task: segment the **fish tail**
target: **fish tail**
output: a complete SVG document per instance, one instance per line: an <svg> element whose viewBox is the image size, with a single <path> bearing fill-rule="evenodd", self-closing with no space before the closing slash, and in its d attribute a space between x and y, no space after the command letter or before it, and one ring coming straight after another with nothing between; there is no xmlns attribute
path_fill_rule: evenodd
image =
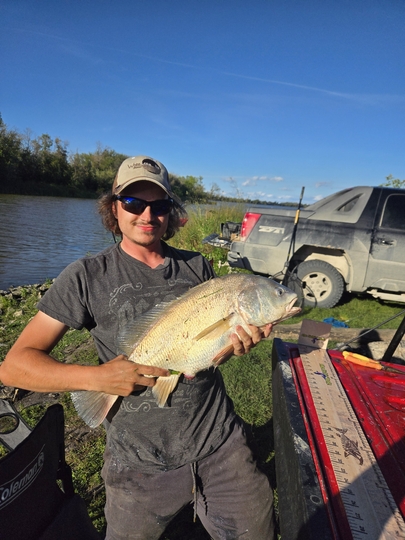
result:
<svg viewBox="0 0 405 540"><path fill-rule="evenodd" d="M91 391L76 391L71 393L72 401L77 412L82 419L92 428L99 426L106 417L108 412L117 399L118 395L112 395L101 392Z"/></svg>
<svg viewBox="0 0 405 540"><path fill-rule="evenodd" d="M176 387L181 373L177 374L172 374L167 377L160 377L156 380L155 384L152 388L152 393L159 407L164 407L165 404L170 394Z"/></svg>

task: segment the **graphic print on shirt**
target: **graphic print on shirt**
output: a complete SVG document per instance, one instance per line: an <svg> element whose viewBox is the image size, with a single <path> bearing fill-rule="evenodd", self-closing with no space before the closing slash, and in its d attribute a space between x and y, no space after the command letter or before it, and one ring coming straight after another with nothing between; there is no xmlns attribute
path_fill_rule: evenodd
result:
<svg viewBox="0 0 405 540"><path fill-rule="evenodd" d="M171 395L168 403L171 409L178 408L187 411L191 406L196 389L194 379L189 380L183 379L179 389L177 388L176 392ZM147 413L152 409L158 408L156 401L152 394L152 390L148 388L138 395L137 401L133 401L129 399L123 400L120 405L120 409L128 413ZM139 402L140 398L143 401Z"/></svg>
<svg viewBox="0 0 405 540"><path fill-rule="evenodd" d="M110 293L109 308L109 313L115 315L118 319L120 323L126 321L132 321L136 317L144 313L158 304L164 302L169 302L176 299L180 294L185 292L195 284L191 280L179 279L172 279L167 281L164 285L145 286L139 282L135 284L129 283L122 285L114 290ZM180 287L176 289L181 293L176 295L171 290L176 287Z"/></svg>

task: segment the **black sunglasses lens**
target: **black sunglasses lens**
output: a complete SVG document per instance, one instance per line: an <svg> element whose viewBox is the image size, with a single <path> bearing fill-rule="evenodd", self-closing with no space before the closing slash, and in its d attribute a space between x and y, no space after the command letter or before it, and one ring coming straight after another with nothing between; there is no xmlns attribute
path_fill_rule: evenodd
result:
<svg viewBox="0 0 405 540"><path fill-rule="evenodd" d="M117 196L117 199L121 201L125 206L127 211L139 215L143 213L147 206L150 206L152 214L156 216L160 216L165 215L169 213L173 207L173 199L165 199L153 201L149 203L141 199L136 198L132 197L123 197Z"/></svg>
<svg viewBox="0 0 405 540"><path fill-rule="evenodd" d="M165 199L163 200L159 200L151 202L150 205L152 214L157 215L155 216L160 216L168 214L171 210L173 205L173 201L170 199Z"/></svg>
<svg viewBox="0 0 405 540"><path fill-rule="evenodd" d="M126 198L122 197L124 198L119 199L126 207L127 211L128 211L135 214L142 214L145 209L147 205L146 203L147 202L140 199L130 197Z"/></svg>

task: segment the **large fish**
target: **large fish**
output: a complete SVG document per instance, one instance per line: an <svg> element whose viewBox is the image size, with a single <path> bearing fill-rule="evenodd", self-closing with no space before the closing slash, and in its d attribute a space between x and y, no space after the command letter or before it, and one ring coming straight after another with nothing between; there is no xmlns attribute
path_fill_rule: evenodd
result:
<svg viewBox="0 0 405 540"><path fill-rule="evenodd" d="M232 355L233 350L230 335L236 331L236 326L240 325L250 334L248 324L261 327L269 323L276 323L293 316L301 310L293 305L298 297L293 291L268 278L247 274L231 274L227 276L212 279L193 288L172 302L158 305L138 318L123 329L118 337L118 345L121 352L127 355L129 360L141 364L170 369L171 376L159 377L151 390L160 408L164 406L170 394L175 388L181 375L192 379L198 372L218 365ZM78 413L90 427L96 427L103 421L118 396L92 391L72 392L72 399Z"/></svg>

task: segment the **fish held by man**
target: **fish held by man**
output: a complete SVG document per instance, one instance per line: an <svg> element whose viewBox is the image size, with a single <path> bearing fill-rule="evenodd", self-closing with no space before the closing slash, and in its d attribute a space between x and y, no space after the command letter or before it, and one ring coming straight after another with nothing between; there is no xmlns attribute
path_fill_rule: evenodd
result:
<svg viewBox="0 0 405 540"><path fill-rule="evenodd" d="M159 304L123 328L117 340L120 351L128 356L128 360L141 364L164 368L171 373L169 377L159 377L151 390L159 406L163 407L182 375L190 379L201 371L220 364L232 356L233 348L230 337L240 324L249 335L249 325L263 327L270 323L276 323L296 315L301 309L294 305L298 297L293 291L268 278L247 274L232 274L212 279L193 288L172 302ZM90 427L97 427L103 420L118 397L100 392L84 391L77 391L71 393L73 402L78 413Z"/></svg>

